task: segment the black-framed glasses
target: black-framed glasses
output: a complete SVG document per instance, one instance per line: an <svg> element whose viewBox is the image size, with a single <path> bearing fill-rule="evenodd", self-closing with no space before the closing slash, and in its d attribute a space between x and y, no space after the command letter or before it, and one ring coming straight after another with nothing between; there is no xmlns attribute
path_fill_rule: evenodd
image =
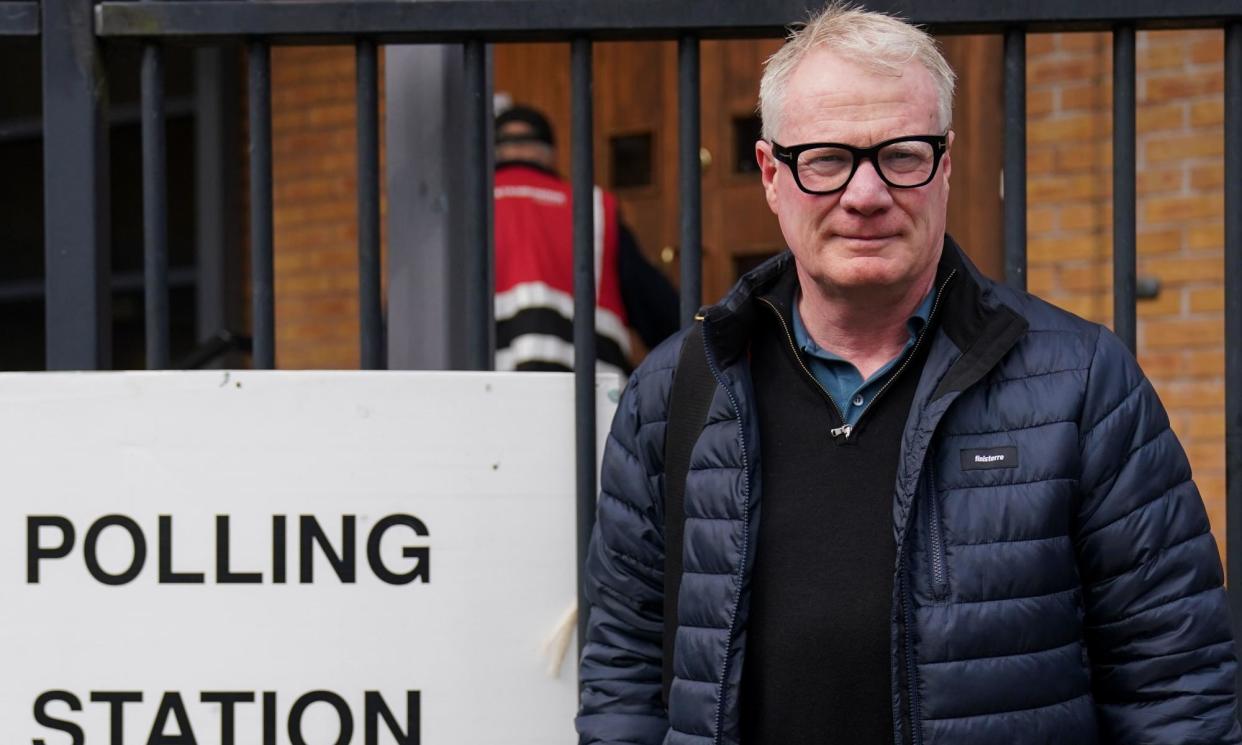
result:
<svg viewBox="0 0 1242 745"><path fill-rule="evenodd" d="M882 180L889 186L897 188L918 188L932 181L947 146L947 135L914 135L894 138L867 148L861 148L839 143L810 143L786 147L771 141L773 156L789 167L799 188L809 194L820 195L829 194L845 189L864 160L869 160Z"/></svg>

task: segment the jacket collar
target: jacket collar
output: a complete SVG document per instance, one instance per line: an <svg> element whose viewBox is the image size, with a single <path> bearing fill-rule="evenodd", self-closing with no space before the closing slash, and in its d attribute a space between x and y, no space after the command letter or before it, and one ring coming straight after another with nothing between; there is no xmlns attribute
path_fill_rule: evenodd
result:
<svg viewBox="0 0 1242 745"><path fill-rule="evenodd" d="M961 353L937 388L931 399L963 390L976 382L994 366L1025 332L1028 322L1011 308L998 300L992 289L992 281L982 275L952 238L946 234L935 283L940 287L951 274L953 278L946 290L937 325ZM797 279L792 254L786 251L762 264L742 278L721 301L700 311L707 343L711 345L721 366L729 366L748 350L755 323L755 300L763 295L789 305Z"/></svg>

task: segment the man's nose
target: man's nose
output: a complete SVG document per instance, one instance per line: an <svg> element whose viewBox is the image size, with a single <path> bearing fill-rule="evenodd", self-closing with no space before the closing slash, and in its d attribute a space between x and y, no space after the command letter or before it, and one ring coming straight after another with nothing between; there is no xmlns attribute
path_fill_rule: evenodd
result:
<svg viewBox="0 0 1242 745"><path fill-rule="evenodd" d="M884 210L893 204L892 195L887 184L881 179L871 160L864 160L860 165L842 194L840 204L848 209L867 215Z"/></svg>

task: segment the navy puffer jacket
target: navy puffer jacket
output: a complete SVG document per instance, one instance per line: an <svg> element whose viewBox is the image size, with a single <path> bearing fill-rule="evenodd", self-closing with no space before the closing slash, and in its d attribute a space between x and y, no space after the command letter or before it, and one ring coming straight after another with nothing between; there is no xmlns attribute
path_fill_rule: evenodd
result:
<svg viewBox="0 0 1242 745"><path fill-rule="evenodd" d="M893 526L897 547L892 611L892 711L898 740L913 745L1176 745L1242 743L1234 695L1235 658L1218 554L1186 457L1150 384L1119 340L1103 328L983 278L947 238L939 271L953 274L905 429L893 500ZM663 447L668 399L682 335L656 349L634 375L619 406L606 447L596 527L587 567L591 603L577 724L583 743L695 745L739 745L739 684L745 659L750 574L762 511L763 457L746 354L754 326L752 296L791 267L787 253L744 277L725 300L704 312L703 340L717 386L705 426L692 452L685 494L685 537L672 688L667 712L661 700L663 608ZM971 469L973 451L1012 453L1017 467Z"/></svg>

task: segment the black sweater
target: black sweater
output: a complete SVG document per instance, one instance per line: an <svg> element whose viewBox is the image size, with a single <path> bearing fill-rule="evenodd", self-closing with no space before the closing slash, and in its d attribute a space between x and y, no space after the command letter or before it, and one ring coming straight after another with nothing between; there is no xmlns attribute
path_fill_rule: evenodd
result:
<svg viewBox="0 0 1242 745"><path fill-rule="evenodd" d="M763 488L740 702L743 745L877 745L893 742L890 637L895 550L892 503L902 434L927 349L926 337L909 352L908 364L896 366L889 384L869 407L847 439L830 433L843 422L825 392L803 367L789 335L792 271L766 297L751 354L760 431Z"/></svg>

